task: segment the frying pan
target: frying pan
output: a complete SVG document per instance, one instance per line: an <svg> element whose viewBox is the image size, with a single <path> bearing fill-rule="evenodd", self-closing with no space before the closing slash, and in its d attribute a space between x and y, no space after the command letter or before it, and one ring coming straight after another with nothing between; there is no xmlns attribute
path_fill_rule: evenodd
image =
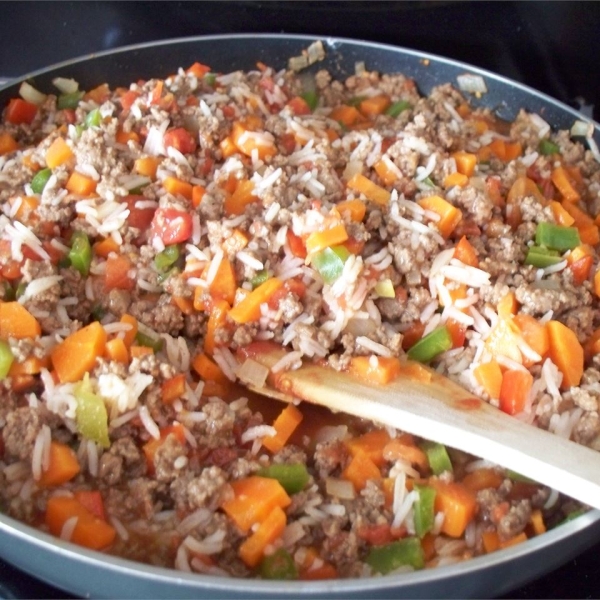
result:
<svg viewBox="0 0 600 600"><path fill-rule="evenodd" d="M411 573L363 579L307 582L285 582L208 577L150 566L90 551L45 534L0 514L0 557L52 585L83 597L180 598L306 598L315 597L340 598L361 597L378 598L485 597L501 595L563 564L595 543L600 536L600 511L592 511L547 533L516 546L454 565ZM128 85L131 81L166 76L196 61L210 65L214 71L227 72L238 69L253 69L258 60L276 68L285 68L289 57L298 55L319 37L266 34L262 35L208 36L171 40L132 46L91 55L52 66L23 77L43 91L51 90L53 77L62 76L76 79L83 90L107 81L112 87ZM513 120L520 108L539 113L553 128L570 128L574 120L583 117L573 109L533 89L472 66L433 55L380 44L337 38L321 38L326 52L326 58L309 70L327 68L336 78L353 74L356 62L363 61L367 69L383 72L400 72L415 79L421 93L428 94L433 86L448 82L456 83L457 76L467 72L484 76L488 92L472 100L473 105L491 107L501 119ZM17 94L20 80L0 88L0 107ZM596 124L593 137L600 144L600 130Z"/></svg>

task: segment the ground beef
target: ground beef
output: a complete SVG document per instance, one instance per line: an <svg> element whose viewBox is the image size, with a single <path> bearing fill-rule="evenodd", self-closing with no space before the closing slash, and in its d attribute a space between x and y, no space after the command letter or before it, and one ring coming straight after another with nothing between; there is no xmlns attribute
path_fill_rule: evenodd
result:
<svg viewBox="0 0 600 600"><path fill-rule="evenodd" d="M507 540L514 537L523 531L529 522L531 517L531 501L523 499L511 506L507 514L500 519L497 530L501 540Z"/></svg>
<svg viewBox="0 0 600 600"><path fill-rule="evenodd" d="M326 477L331 475L343 466L346 462L348 458L348 451L345 445L339 441L334 441L330 442L325 442L317 445L314 456L315 466L321 478Z"/></svg>
<svg viewBox="0 0 600 600"><path fill-rule="evenodd" d="M208 508L211 510L215 510L227 493L225 485L227 481L227 477L223 470L216 466L212 466L203 470L199 476L188 478L175 479L171 485L171 491L175 500L175 505L177 509L185 512L189 512L199 508Z"/></svg>
<svg viewBox="0 0 600 600"><path fill-rule="evenodd" d="M32 453L37 435L44 423L40 411L30 407L22 407L8 413L4 427L2 429L2 438L4 445L5 452L10 456L23 460L30 458Z"/></svg>
<svg viewBox="0 0 600 600"><path fill-rule="evenodd" d="M123 478L130 479L142 476L146 471L146 461L135 442L131 436L125 436L112 442L110 449L101 456L99 467L99 476L107 484L112 486L122 481Z"/></svg>

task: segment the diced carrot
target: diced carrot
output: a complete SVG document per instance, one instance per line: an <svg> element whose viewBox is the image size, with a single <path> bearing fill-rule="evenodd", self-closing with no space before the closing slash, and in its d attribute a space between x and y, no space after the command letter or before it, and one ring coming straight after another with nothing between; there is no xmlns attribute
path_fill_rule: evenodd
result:
<svg viewBox="0 0 600 600"><path fill-rule="evenodd" d="M523 532L509 539L504 541L500 541L499 545L499 549L504 549L527 541L527 535Z"/></svg>
<svg viewBox="0 0 600 600"><path fill-rule="evenodd" d="M184 373L180 373L163 382L161 386L161 398L164 403L169 405L182 396L186 390L186 379Z"/></svg>
<svg viewBox="0 0 600 600"><path fill-rule="evenodd" d="M0 132L0 156L10 153L18 149L19 146L17 142L11 134L7 132Z"/></svg>
<svg viewBox="0 0 600 600"><path fill-rule="evenodd" d="M543 205L547 203L546 199L540 191L536 183L531 179L525 176L521 176L516 179L509 190L507 197L507 201L509 204L518 205L521 199L526 196L532 196Z"/></svg>
<svg viewBox="0 0 600 600"><path fill-rule="evenodd" d="M474 267L478 267L479 263L477 253L475 249L465 236L463 235L455 247L454 258L455 258L468 265Z"/></svg>
<svg viewBox="0 0 600 600"><path fill-rule="evenodd" d="M246 247L248 245L249 241L248 235L242 230L238 228L234 228L229 237L223 241L223 249L229 254L234 254Z"/></svg>
<svg viewBox="0 0 600 600"><path fill-rule="evenodd" d="M225 300L229 305L233 304L237 287L234 269L230 261L226 257L222 259L216 274L213 280L209 286L209 294L215 299Z"/></svg>
<svg viewBox="0 0 600 600"><path fill-rule="evenodd" d="M110 94L110 89L107 83L104 83L90 90L84 95L84 99L87 101L91 100L92 101L99 105L103 104L109 98Z"/></svg>
<svg viewBox="0 0 600 600"><path fill-rule="evenodd" d="M39 358L33 355L26 358L22 362L13 361L7 375L12 378L18 377L24 375L35 375L40 373L43 368L48 368L50 361L48 357Z"/></svg>
<svg viewBox="0 0 600 600"><path fill-rule="evenodd" d="M379 186L360 173L356 173L347 183L347 187L355 192L362 193L369 200L385 207L389 202L391 195L389 191Z"/></svg>
<svg viewBox="0 0 600 600"><path fill-rule="evenodd" d="M533 377L528 371L517 369L508 369L503 374L499 398L501 410L511 415L517 414L523 411L526 405L533 383Z"/></svg>
<svg viewBox="0 0 600 600"><path fill-rule="evenodd" d="M551 173L551 181L559 192L564 200L568 202L578 202L580 199L580 195L575 186L574 186L568 173L564 167L558 166L553 169Z"/></svg>
<svg viewBox="0 0 600 600"><path fill-rule="evenodd" d="M573 283L578 286L582 284L583 282L588 280L590 275L593 264L593 256L584 256L569 265L573 275Z"/></svg>
<svg viewBox="0 0 600 600"><path fill-rule="evenodd" d="M332 227L323 231L317 231L310 234L306 240L306 249L308 254L313 254L329 247L341 244L348 239L348 234L343 223L340 223Z"/></svg>
<svg viewBox="0 0 600 600"><path fill-rule="evenodd" d="M362 222L365 216L366 212L366 207L365 203L357 199L340 202L337 204L336 208L340 215L348 214L352 222Z"/></svg>
<svg viewBox="0 0 600 600"><path fill-rule="evenodd" d="M482 533L482 540L484 549L487 554L494 552L498 550L500 546L500 542L499 537L496 531L487 531Z"/></svg>
<svg viewBox="0 0 600 600"><path fill-rule="evenodd" d="M267 302L276 291L283 286L283 282L279 278L272 277L253 290L242 300L231 309L229 313L229 317L238 324L242 324L257 321L260 317L260 305Z"/></svg>
<svg viewBox="0 0 600 600"><path fill-rule="evenodd" d="M193 301L192 299L184 296L174 294L171 296L171 300L172 304L176 306L180 309L183 314L187 315L191 315L195 312Z"/></svg>
<svg viewBox="0 0 600 600"><path fill-rule="evenodd" d="M386 185L391 185L396 182L398 178L398 174L394 169L389 167L388 161L381 159L372 166L380 178L382 182Z"/></svg>
<svg viewBox="0 0 600 600"><path fill-rule="evenodd" d="M556 201L551 201L550 206L557 224L569 227L575 222L574 218L570 215L560 203Z"/></svg>
<svg viewBox="0 0 600 600"><path fill-rule="evenodd" d="M0 339L6 341L10 337L17 339L34 338L41 335L41 328L40 324L34 316L22 305L18 302L14 301L10 302L0 302Z"/></svg>
<svg viewBox="0 0 600 600"><path fill-rule="evenodd" d="M462 212L457 208L444 199L439 196L436 195L418 200L418 204L423 208L438 214L440 219L434 223L443 237L447 239L451 234L462 219Z"/></svg>
<svg viewBox="0 0 600 600"><path fill-rule="evenodd" d="M473 371L473 373L478 383L483 387L485 391L492 399L499 399L502 382L502 372L498 363L495 359L488 362L479 364Z"/></svg>
<svg viewBox="0 0 600 600"><path fill-rule="evenodd" d="M494 469L490 468L481 468L467 474L460 482L471 491L475 493L481 490L491 488L496 489L501 485L504 479L501 473Z"/></svg>
<svg viewBox="0 0 600 600"><path fill-rule="evenodd" d="M221 509L232 519L242 532L247 533L254 524L263 522L275 508L285 509L292 501L281 484L276 479L257 476L251 476L231 482L231 486L233 490L233 497L228 499L221 503Z"/></svg>
<svg viewBox="0 0 600 600"><path fill-rule="evenodd" d="M134 131L126 131L119 129L115 136L115 141L120 144L127 145L130 140L134 142L139 143L140 139L139 134Z"/></svg>
<svg viewBox="0 0 600 600"><path fill-rule="evenodd" d="M277 153L277 149L274 143L268 141L261 136L257 138L255 134L259 128L262 128L262 121L256 117L252 118L254 116L249 114L243 122L237 121L233 123L231 134L231 138L236 148L250 158L255 150L259 158L263 160Z"/></svg>
<svg viewBox="0 0 600 600"><path fill-rule="evenodd" d="M303 415L297 407L290 403L282 410L273 423L273 426L276 431L275 436L265 436L262 441L263 446L273 453L279 452L285 445L303 419Z"/></svg>
<svg viewBox="0 0 600 600"><path fill-rule="evenodd" d="M63 164L74 157L72 150L64 139L58 136L50 146L46 152L46 163L49 168L53 169Z"/></svg>
<svg viewBox="0 0 600 600"><path fill-rule="evenodd" d="M558 321L552 320L545 324L549 335L549 356L563 376L561 385L561 389L565 390L573 386L578 386L581 380L583 374L584 358L584 351L575 333L565 325Z"/></svg>
<svg viewBox="0 0 600 600"><path fill-rule="evenodd" d="M192 205L195 209L200 205L205 194L207 190L203 186L199 185L194 185L192 189Z"/></svg>
<svg viewBox="0 0 600 600"><path fill-rule="evenodd" d="M517 313L518 305L514 291L510 291L502 297L499 301L497 307L498 316L501 318L510 318Z"/></svg>
<svg viewBox="0 0 600 600"><path fill-rule="evenodd" d="M76 524L71 537L71 541L79 545L96 550L104 549L112 544L116 536L116 530L104 520L96 516L86 508L75 497L61 496L54 496L48 499L45 516L45 521L50 532L56 536L60 536L65 523L71 518L77 518Z"/></svg>
<svg viewBox="0 0 600 600"><path fill-rule="evenodd" d="M357 492L361 491L366 485L368 480L381 480L381 471L377 466L366 454L360 452L353 456L351 460L342 473L342 477L351 482Z"/></svg>
<svg viewBox="0 0 600 600"><path fill-rule="evenodd" d="M93 244L93 249L95 254L100 257L107 258L113 252L117 253L119 250L119 246L115 240L111 237L108 237Z"/></svg>
<svg viewBox="0 0 600 600"><path fill-rule="evenodd" d="M134 163L134 171L143 176L151 178L153 181L156 177L156 173L158 168L162 160L162 159L158 157L151 156L149 157L144 157L136 159Z"/></svg>
<svg viewBox="0 0 600 600"><path fill-rule="evenodd" d="M90 177L88 177L76 171L74 171L70 176L65 186L68 191L76 195L87 196L95 192L96 188L96 181Z"/></svg>
<svg viewBox="0 0 600 600"><path fill-rule="evenodd" d="M463 535L467 525L471 522L475 515L477 508L477 502L475 494L463 485L456 482L445 482L438 479L432 478L429 483L436 491L435 504L435 511L444 513L444 520L441 531L451 537L459 538Z"/></svg>
<svg viewBox="0 0 600 600"><path fill-rule="evenodd" d="M533 530L536 535L540 535L546 532L546 527L541 509L536 509L532 511L530 519L531 524Z"/></svg>
<svg viewBox="0 0 600 600"><path fill-rule="evenodd" d="M219 145L221 151L223 159L229 158L231 156L237 153L238 149L230 135L222 139Z"/></svg>
<svg viewBox="0 0 600 600"><path fill-rule="evenodd" d="M163 182L163 185L166 191L171 194L176 196L178 195L182 196L188 200L192 200L193 186L189 183L172 176L167 176Z"/></svg>
<svg viewBox="0 0 600 600"><path fill-rule="evenodd" d="M136 358L141 358L150 355L154 353L153 349L147 346L131 345L129 349L131 359Z"/></svg>
<svg viewBox="0 0 600 600"><path fill-rule="evenodd" d="M459 151L451 154L451 157L455 159L457 172L467 177L471 177L474 173L477 162L477 156L471 153L463 151Z"/></svg>
<svg viewBox="0 0 600 600"><path fill-rule="evenodd" d="M390 436L385 429L376 429L363 434L356 438L352 438L346 442L346 446L353 457L356 453L362 452L367 456L379 467L383 466L385 460L383 454L384 448L391 440Z"/></svg>
<svg viewBox="0 0 600 600"><path fill-rule="evenodd" d="M508 162L517 158L522 155L522 146L520 142L505 142L504 160Z"/></svg>
<svg viewBox="0 0 600 600"><path fill-rule="evenodd" d="M132 264L128 257L124 255L116 255L110 254L107 259L104 274L104 285L106 290L118 289L131 291L136 287L135 279L130 276L132 268Z"/></svg>
<svg viewBox="0 0 600 600"><path fill-rule="evenodd" d="M128 90L123 93L120 99L123 111L128 111L131 107L135 101L140 95L137 91L133 90Z"/></svg>
<svg viewBox="0 0 600 600"><path fill-rule="evenodd" d="M443 183L443 187L447 189L456 186L461 187L465 187L468 183L469 180L467 176L459 172L455 172L450 174L445 177Z"/></svg>
<svg viewBox="0 0 600 600"><path fill-rule="evenodd" d="M499 138L495 138L489 145L490 151L499 159L506 162L506 145L505 141Z"/></svg>
<svg viewBox="0 0 600 600"><path fill-rule="evenodd" d="M349 373L355 376L377 384L386 384L392 381L398 377L402 371L401 364L398 358L394 357L386 357L380 356L374 357L362 356L352 357L350 364Z"/></svg>
<svg viewBox="0 0 600 600"><path fill-rule="evenodd" d="M114 338L106 342L105 353L109 360L120 363L125 364L129 364L129 354L128 349L123 339L119 338Z"/></svg>
<svg viewBox="0 0 600 600"><path fill-rule="evenodd" d="M507 318L500 318L496 323L485 341L485 348L493 357L497 357L498 355L505 356L518 363L522 363L522 354L518 347L516 336L520 333L518 329L511 319Z"/></svg>
<svg viewBox="0 0 600 600"><path fill-rule="evenodd" d="M106 519L103 499L100 490L79 490L74 493L74 497L79 503L96 517L105 521Z"/></svg>
<svg viewBox="0 0 600 600"><path fill-rule="evenodd" d="M358 108L362 115L370 119L371 119L383 113L390 105L391 101L388 95L384 94L379 94L381 95L372 96L361 101L359 104Z"/></svg>
<svg viewBox="0 0 600 600"><path fill-rule="evenodd" d="M216 363L204 353L199 353L193 360L191 364L192 367L201 378L205 381L211 381L219 383L226 383L229 381L227 377Z"/></svg>
<svg viewBox="0 0 600 600"><path fill-rule="evenodd" d="M326 562L319 566L308 569L302 570L299 575L299 580L316 581L337 579L339 575L337 570L330 562Z"/></svg>
<svg viewBox="0 0 600 600"><path fill-rule="evenodd" d="M574 218L574 225L578 230L580 237L582 243L594 246L600 243L600 235L598 227L591 217L574 203L569 201L564 201L562 204L563 208Z"/></svg>
<svg viewBox="0 0 600 600"><path fill-rule="evenodd" d="M424 451L417 447L411 439L404 436L400 436L389 441L383 449L383 458L387 461L394 461L398 459L402 459L417 467L422 471L428 470L429 462L427 456Z"/></svg>
<svg viewBox="0 0 600 600"><path fill-rule="evenodd" d="M10 100L5 113L5 118L9 123L16 124L31 124L38 112L38 107L33 103L26 101L21 98L14 98Z"/></svg>
<svg viewBox="0 0 600 600"><path fill-rule="evenodd" d="M125 313L120 317L120 323L126 324L130 325L130 329L124 332L123 340L127 348L130 348L134 341L138 331L138 322L136 318L129 314Z"/></svg>
<svg viewBox="0 0 600 600"><path fill-rule="evenodd" d="M285 513L279 506L276 506L259 526L257 530L240 545L239 550L240 557L248 567L253 568L257 566L263 557L267 546L274 543L282 534L285 528L287 520Z"/></svg>
<svg viewBox="0 0 600 600"><path fill-rule="evenodd" d="M204 342L204 351L210 355L212 355L216 346L215 335L217 330L225 324L227 315L230 311L230 305L224 300L217 300L212 302ZM256 319L257 320L259 318L260 314Z"/></svg>
<svg viewBox="0 0 600 600"><path fill-rule="evenodd" d="M594 275L594 291L597 296L600 297L600 269L598 269Z"/></svg>
<svg viewBox="0 0 600 600"><path fill-rule="evenodd" d="M356 107L347 105L340 105L332 110L328 116L331 119L339 122L346 127L349 127L364 119Z"/></svg>
<svg viewBox="0 0 600 600"><path fill-rule="evenodd" d="M485 181L485 189L489 198L492 202L494 206L500 207L504 207L506 202L502 192L502 184L500 178L496 176L488 176Z"/></svg>
<svg viewBox="0 0 600 600"><path fill-rule="evenodd" d="M294 115L307 115L311 114L311 110L306 100L300 96L296 96L287 101L287 106L290 107Z"/></svg>
<svg viewBox="0 0 600 600"><path fill-rule="evenodd" d="M84 375L92 369L98 356L103 356L107 339L107 335L101 324L95 321L70 335L51 350L51 360L60 382L76 382L82 379Z"/></svg>
<svg viewBox="0 0 600 600"><path fill-rule="evenodd" d="M238 183L234 192L226 198L223 205L225 213L229 216L236 215L240 215L244 213L248 205L259 200L259 199L254 193L254 183L249 180L243 180Z"/></svg>
<svg viewBox="0 0 600 600"><path fill-rule="evenodd" d="M40 486L47 487L59 486L74 478L79 473L81 469L75 453L68 445L53 441L50 444L49 461L48 469L42 471L41 477L38 482Z"/></svg>
<svg viewBox="0 0 600 600"><path fill-rule="evenodd" d="M154 474L155 466L155 459L156 453L168 437L172 435L181 445L185 445L186 441L184 426L176 422L171 425L161 428L159 438L152 438L142 446L143 453L146 459L147 469L150 474Z"/></svg>

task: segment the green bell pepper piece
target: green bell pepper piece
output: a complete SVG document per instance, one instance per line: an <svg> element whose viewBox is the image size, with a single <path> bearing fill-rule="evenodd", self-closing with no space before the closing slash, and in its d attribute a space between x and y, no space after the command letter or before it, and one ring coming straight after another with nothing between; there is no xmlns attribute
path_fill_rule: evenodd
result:
<svg viewBox="0 0 600 600"><path fill-rule="evenodd" d="M307 484L309 480L309 474L304 464L299 463L297 464L273 464L258 471L258 475L268 478L276 479L282 486L288 494L294 494L301 491Z"/></svg>
<svg viewBox="0 0 600 600"><path fill-rule="evenodd" d="M66 94L62 94L58 97L57 102L57 110L70 109L76 109L80 101L83 97L85 93L84 91L77 91L70 93Z"/></svg>
<svg viewBox="0 0 600 600"><path fill-rule="evenodd" d="M51 168L46 168L37 172L33 178L31 182L31 186L32 190L35 194L41 194L43 191L48 181L52 174Z"/></svg>
<svg viewBox="0 0 600 600"><path fill-rule="evenodd" d="M311 263L327 284L331 284L339 278L343 270L345 262L351 254L344 246L334 246L328 247L317 253L311 259Z"/></svg>
<svg viewBox="0 0 600 600"><path fill-rule="evenodd" d="M163 272L169 269L178 259L180 255L180 249L178 245L174 244L167 247L156 255L154 260L156 268L160 271Z"/></svg>
<svg viewBox="0 0 600 600"><path fill-rule="evenodd" d="M419 569L423 568L425 563L423 551L420 540L416 537L408 537L401 540L381 546L373 547L370 551L366 559L367 564L369 564L373 570L384 575L402 566L411 566L415 569Z"/></svg>
<svg viewBox="0 0 600 600"><path fill-rule="evenodd" d="M161 350L163 346L163 338L154 338L139 331L136 334L135 339L136 343L141 346L145 346L151 348L155 353Z"/></svg>
<svg viewBox="0 0 600 600"><path fill-rule="evenodd" d="M216 74L210 72L205 74L203 78L207 85L208 85L212 87L215 85L216 81Z"/></svg>
<svg viewBox="0 0 600 600"><path fill-rule="evenodd" d="M250 280L251 285L253 290L269 279L269 273L267 269L262 270L257 272L255 276Z"/></svg>
<svg viewBox="0 0 600 600"><path fill-rule="evenodd" d="M108 433L108 414L103 399L92 391L91 385L89 380L89 376L86 372L85 378L74 386L73 393L77 401L76 418L77 428L80 434L85 438L93 441L105 448L110 447L110 441Z"/></svg>
<svg viewBox="0 0 600 600"><path fill-rule="evenodd" d="M102 119L99 108L95 108L88 113L85 118L84 123L86 128L93 127L97 127L101 125Z"/></svg>
<svg viewBox="0 0 600 600"><path fill-rule="evenodd" d="M415 503L413 508L415 531L418 537L421 538L433 528L435 515L434 506L436 492L434 488L424 485L415 484L414 489L418 492L419 496Z"/></svg>
<svg viewBox="0 0 600 600"><path fill-rule="evenodd" d="M535 241L537 245L560 251L564 251L575 248L581 243L578 231L576 227L568 227L546 222L538 223L536 228Z"/></svg>
<svg viewBox="0 0 600 600"><path fill-rule="evenodd" d="M302 94L301 96L305 101L309 107L312 113L316 109L318 105L319 99L318 93L315 91L309 91Z"/></svg>
<svg viewBox="0 0 600 600"><path fill-rule="evenodd" d="M274 580L294 580L298 578L298 572L293 558L286 549L280 548L273 553L267 556L261 561L260 568L260 574L263 579Z"/></svg>
<svg viewBox="0 0 600 600"><path fill-rule="evenodd" d="M528 250L524 263L539 268L545 268L557 264L563 260L557 251L538 246L531 246Z"/></svg>
<svg viewBox="0 0 600 600"><path fill-rule="evenodd" d="M391 104L386 110L385 114L395 118L401 114L405 110L412 108L411 103L405 100L401 100Z"/></svg>
<svg viewBox="0 0 600 600"><path fill-rule="evenodd" d="M452 348L452 337L446 326L440 326L432 331L424 337L418 341L408 350L407 355L409 359L424 363L429 362L442 353Z"/></svg>
<svg viewBox="0 0 600 600"><path fill-rule="evenodd" d="M0 341L0 381L6 378L8 374L14 360L14 357L11 350L9 345L4 341Z"/></svg>
<svg viewBox="0 0 600 600"><path fill-rule="evenodd" d="M547 139L542 139L539 143L538 149L541 154L546 156L560 153L559 146L555 143Z"/></svg>
<svg viewBox="0 0 600 600"><path fill-rule="evenodd" d="M88 236L83 232L77 231L72 234L71 250L69 252L68 257L71 261L71 265L84 276L87 277L90 269L92 257L92 251Z"/></svg>
<svg viewBox="0 0 600 600"><path fill-rule="evenodd" d="M527 483L535 484L536 482L528 477L521 474L515 471L509 469L505 469L507 477L513 481L517 481Z"/></svg>
<svg viewBox="0 0 600 600"><path fill-rule="evenodd" d="M447 471L452 472L453 468L452 464L446 448L443 444L427 441L421 445L421 447L427 456L430 468L435 475L439 475L442 473Z"/></svg>

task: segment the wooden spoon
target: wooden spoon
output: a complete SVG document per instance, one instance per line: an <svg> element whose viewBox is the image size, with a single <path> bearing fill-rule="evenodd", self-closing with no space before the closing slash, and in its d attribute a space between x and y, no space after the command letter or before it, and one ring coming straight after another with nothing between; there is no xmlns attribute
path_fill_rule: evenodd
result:
<svg viewBox="0 0 600 600"><path fill-rule="evenodd" d="M557 490L592 507L600 509L600 453L549 432L524 423L477 398L455 383L433 371L419 365L426 376L415 377L414 370L408 368L390 384L380 385L313 363L304 363L299 369L269 375L266 387L251 388L258 393L289 402L298 399L371 420L438 442L488 460ZM243 353L269 369L286 354L274 345L257 342L247 347Z"/></svg>

